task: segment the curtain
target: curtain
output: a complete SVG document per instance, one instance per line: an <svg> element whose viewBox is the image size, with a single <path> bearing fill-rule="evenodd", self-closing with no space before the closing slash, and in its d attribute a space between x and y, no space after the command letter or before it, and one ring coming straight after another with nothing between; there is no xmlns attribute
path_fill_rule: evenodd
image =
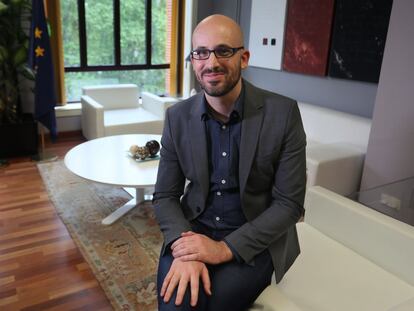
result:
<svg viewBox="0 0 414 311"><path fill-rule="evenodd" d="M60 0L44 0L46 17L50 25L51 34L50 35L50 40L53 63L55 80L55 85L57 100L57 105L66 105L66 98L64 78L64 60L63 55L62 32L61 25L60 4Z"/></svg>
<svg viewBox="0 0 414 311"><path fill-rule="evenodd" d="M174 96L181 94L182 90L182 72L181 63L183 52L183 35L184 5L184 1L168 1L168 11L167 9L168 19L171 23L169 26L170 32L170 49L171 53L170 58L170 69L169 84L168 88L169 92L169 95Z"/></svg>

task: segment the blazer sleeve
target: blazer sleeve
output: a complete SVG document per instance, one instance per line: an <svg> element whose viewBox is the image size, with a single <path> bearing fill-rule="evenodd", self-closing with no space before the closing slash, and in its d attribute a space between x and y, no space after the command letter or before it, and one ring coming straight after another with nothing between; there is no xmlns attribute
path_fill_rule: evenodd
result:
<svg viewBox="0 0 414 311"><path fill-rule="evenodd" d="M269 206L260 214L224 238L248 264L255 256L267 248L296 224L304 212L303 205L306 183L306 156L305 152L306 138L297 104L295 103L292 107L287 115L288 120L284 133L281 151L276 164L277 169L273 178L273 183L271 189L271 198Z"/></svg>
<svg viewBox="0 0 414 311"><path fill-rule="evenodd" d="M164 128L161 141L160 159L156 184L153 198L153 202L155 213L157 219L164 237L164 245L161 254L164 253L165 247L176 239L180 237L181 233L187 231L191 230L190 224L184 215L181 206L180 199L184 190L185 178L180 165L171 130L169 108L166 113Z"/></svg>

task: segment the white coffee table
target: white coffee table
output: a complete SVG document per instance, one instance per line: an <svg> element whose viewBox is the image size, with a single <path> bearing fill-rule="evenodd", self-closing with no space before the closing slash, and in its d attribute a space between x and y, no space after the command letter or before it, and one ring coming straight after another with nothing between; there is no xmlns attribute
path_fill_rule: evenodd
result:
<svg viewBox="0 0 414 311"><path fill-rule="evenodd" d="M132 187L136 191L131 191L127 188L126 189L133 197L130 201L102 220L103 224L107 225L111 224L117 220L138 204L144 200L144 190L155 185L157 175L159 159L139 162L131 158L128 154L129 147L134 144L140 146L144 146L148 140L154 140L160 142L161 135L130 134L132 135L124 135L110 136L96 139L85 142L71 149L66 155L64 161L67 168L77 175L88 180L100 183L123 187Z"/></svg>

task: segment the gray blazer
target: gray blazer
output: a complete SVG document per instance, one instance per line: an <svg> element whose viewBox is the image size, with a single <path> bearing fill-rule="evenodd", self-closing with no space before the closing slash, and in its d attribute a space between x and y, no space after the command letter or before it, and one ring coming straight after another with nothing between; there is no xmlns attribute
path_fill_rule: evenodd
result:
<svg viewBox="0 0 414 311"><path fill-rule="evenodd" d="M272 257L277 282L279 282L300 252L295 224L303 214L303 206L306 178L305 148L306 138L297 104L294 100L255 87L244 80L245 98L241 134L239 168L239 178L242 209L248 221L225 238L231 244L245 262L249 262L263 250L268 249ZM208 158L205 125L201 118L204 93L200 93L169 108L166 113L164 129L161 142L161 156L153 202L157 219L164 236L163 253L166 246L179 237L182 232L191 230L190 222L204 211L209 188ZM186 179L190 182L184 189Z"/></svg>

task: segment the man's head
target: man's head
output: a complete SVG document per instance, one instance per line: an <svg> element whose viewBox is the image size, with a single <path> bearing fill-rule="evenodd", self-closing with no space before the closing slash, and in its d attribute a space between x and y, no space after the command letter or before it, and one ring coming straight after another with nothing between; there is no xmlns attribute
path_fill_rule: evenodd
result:
<svg viewBox="0 0 414 311"><path fill-rule="evenodd" d="M193 49L191 59L195 74L201 86L208 95L215 97L223 96L235 89L241 90L241 69L247 68L249 56L249 52L243 48L243 34L238 24L228 17L221 15L212 15L201 21L194 30L192 41ZM208 52L214 49L215 52Z"/></svg>

